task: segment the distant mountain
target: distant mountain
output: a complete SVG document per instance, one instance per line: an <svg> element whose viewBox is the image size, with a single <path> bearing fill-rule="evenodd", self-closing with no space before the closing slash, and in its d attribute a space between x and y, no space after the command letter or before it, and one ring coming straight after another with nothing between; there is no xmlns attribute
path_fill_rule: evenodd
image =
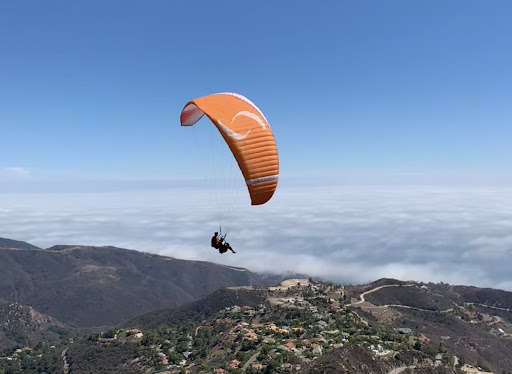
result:
<svg viewBox="0 0 512 374"><path fill-rule="evenodd" d="M442 287L444 290L452 292L459 295L465 302L472 303L489 305L494 307L512 309L512 292L510 292L489 288L481 288L469 286L450 286L446 285L446 287Z"/></svg>
<svg viewBox="0 0 512 374"><path fill-rule="evenodd" d="M176 307L196 300L224 287L252 285L272 285L281 281L283 276L262 275L250 272L246 269L221 265L202 261L190 261L113 247L74 246L62 245L35 251L31 244L3 239L4 245L9 245L9 249L0 248L0 263L2 267L0 274L0 303L18 303L30 306L39 312L52 316L64 323L87 329L100 329L113 326L144 313L168 307Z"/></svg>
<svg viewBox="0 0 512 374"><path fill-rule="evenodd" d="M22 241L12 240L13 239L0 238L0 248L22 249L34 250L39 249L41 249L33 245Z"/></svg>

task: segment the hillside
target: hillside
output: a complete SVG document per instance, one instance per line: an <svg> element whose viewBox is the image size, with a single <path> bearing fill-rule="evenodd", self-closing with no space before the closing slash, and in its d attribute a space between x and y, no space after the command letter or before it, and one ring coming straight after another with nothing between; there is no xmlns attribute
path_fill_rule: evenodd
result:
<svg viewBox="0 0 512 374"><path fill-rule="evenodd" d="M414 282L381 283L376 288L375 283L373 287L365 287L363 296L351 301L352 307L375 324L397 328L407 328L422 336L424 341L435 347L441 346L453 352L468 361L474 363L480 361L482 365L488 365L499 371L512 369L512 325L511 292L500 290L463 286L453 286L443 283L438 284Z"/></svg>
<svg viewBox="0 0 512 374"><path fill-rule="evenodd" d="M243 287L231 287L219 290L202 299L178 308L157 310L157 311L147 313L123 323L121 327L136 327L140 329L146 330L169 326L177 326L184 323L195 322L210 318L223 309L236 305L241 305L255 307L264 303L267 297L268 293L267 289L262 287L255 288Z"/></svg>
<svg viewBox="0 0 512 374"><path fill-rule="evenodd" d="M3 270L0 274L0 303L17 303L30 306L41 313L49 315L66 324L72 325L78 328L95 329L107 328L147 312L168 307L176 307L196 300L224 287L252 285L271 285L282 280L282 276L272 276L253 273L245 269L225 266L207 262L183 260L125 249L112 247L72 246L60 245L43 250L0 248L0 262ZM16 242L5 240L6 244ZM18 247L27 247L24 243Z"/></svg>
<svg viewBox="0 0 512 374"><path fill-rule="evenodd" d="M67 362L71 372L182 373L273 373L328 374L332 373L395 374L400 372L422 374L463 373L462 369L482 374L485 370L508 374L512 372L512 338L508 332L499 333L497 326L504 331L511 331L511 325L503 319L475 310L473 304L454 305L445 311L435 310L436 305L447 305L463 297L450 288L444 297L436 287L414 282L393 282L389 280L365 286L357 298L347 301L347 292L353 294L354 288L306 279L292 279L273 287L233 287L220 290L203 299L178 308L149 313L103 333L79 337L72 343L63 340L53 351L43 347L18 356L19 360L4 365L19 368L31 364L34 371L26 369L26 373L32 373L51 362L57 365ZM411 302L419 295L419 299L414 306L404 304L376 305L365 300L371 296L373 302ZM50 371L55 366L45 366Z"/></svg>
<svg viewBox="0 0 512 374"><path fill-rule="evenodd" d="M48 342L55 342L66 336L69 331L64 325L50 316L39 313L30 307L17 304L8 304L0 307L0 350L10 347L17 346L23 347L28 346L34 346L38 343L43 341Z"/></svg>
<svg viewBox="0 0 512 374"><path fill-rule="evenodd" d="M0 347L31 346L31 350L10 352L12 361L0 361L0 372L52 372L65 363L75 372L113 372L152 373L166 369L168 373L230 372L235 373L264 371L269 372L330 373L396 373L407 370L416 373L460 373L465 364L499 373L512 373L512 293L494 289L382 279L365 285L345 286L307 279L289 279L276 286L282 277L252 273L244 269L197 261L187 261L120 248L60 245L43 250L35 250L27 243L8 240L9 248L0 248L0 301L4 304L0 311ZM89 335L93 330L104 332Z"/></svg>
<svg viewBox="0 0 512 374"><path fill-rule="evenodd" d="M370 374L385 374L392 373L395 368L415 366L414 374L419 374L420 370L426 373L433 373L444 374L450 371L444 366L434 367L432 357L427 354L413 350L405 350L395 355L390 355L376 356L375 353L359 344L351 344L334 350L330 353L319 357L301 370L298 371L299 374L330 374L347 373Z"/></svg>
<svg viewBox="0 0 512 374"><path fill-rule="evenodd" d="M30 249L34 250L41 249L31 244L21 241L4 238L0 238L0 248L21 249Z"/></svg>

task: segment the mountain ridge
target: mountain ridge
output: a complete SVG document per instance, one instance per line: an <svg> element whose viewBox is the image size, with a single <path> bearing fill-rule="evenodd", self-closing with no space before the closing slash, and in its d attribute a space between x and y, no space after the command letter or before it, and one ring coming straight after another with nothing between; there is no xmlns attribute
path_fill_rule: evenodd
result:
<svg viewBox="0 0 512 374"><path fill-rule="evenodd" d="M378 341L376 333L397 335L396 331L407 331L400 343L400 365L423 365L417 372L442 373L454 355L468 362L500 370L512 370L512 292L472 286L427 283L383 278L367 284L353 286L329 285L300 275L288 274L289 279L276 286L284 276L272 276L253 273L246 269L199 261L190 261L110 246L59 245L41 250L18 248L0 248L0 262L5 269L0 274L0 304L19 305L16 314L10 314L8 334L17 339L4 339L3 344L31 344L38 339L52 340L70 326L83 332L110 330L115 339L115 330L138 328L151 331L167 331L195 326L195 331L206 322L205 328L215 328L217 313L233 313L233 306L246 306L233 322L247 321L249 327L253 318L279 321L279 328L286 328L296 318L306 318L313 327L313 337L323 343L325 356L309 351L308 357L319 359L304 363L301 373L326 373L341 370L368 372L384 372L394 366L395 362L376 362L373 353L367 351L371 344L388 344L384 338ZM213 339L222 346L212 346L212 365L220 365L229 355L228 347L239 347L227 334ZM330 338L320 336L342 330L347 340L341 351L330 347ZM93 337L84 344L95 352L103 352L102 341ZM446 361L440 369L433 367L437 351ZM272 362L281 348L277 349L272 359L259 355L261 362ZM37 327L37 321L45 321L33 335L30 330ZM345 316L333 325L334 315ZM221 332L233 327L217 325ZM127 350L135 355L136 345ZM0 323L5 323L5 319L0 312ZM78 353L77 346L68 352ZM240 337L242 327L234 335ZM340 344L341 336L333 340ZM252 309L256 314L245 314ZM27 243L13 244L25 247ZM282 345L291 342L283 339Z"/></svg>
<svg viewBox="0 0 512 374"><path fill-rule="evenodd" d="M111 246L57 245L41 250L32 250L33 246L27 243L5 239L4 242L20 248L0 248L0 263L4 269L0 276L0 303L17 303L30 306L41 313L49 315L63 323L81 329L99 329L115 325L144 313L168 307L176 307L199 299L219 289L231 286L272 285L281 281L285 276L253 273L247 269L204 261L193 261Z"/></svg>
<svg viewBox="0 0 512 374"><path fill-rule="evenodd" d="M28 249L37 250L42 249L29 243L22 241L15 240L6 238L1 238L0 236L0 248L17 249Z"/></svg>

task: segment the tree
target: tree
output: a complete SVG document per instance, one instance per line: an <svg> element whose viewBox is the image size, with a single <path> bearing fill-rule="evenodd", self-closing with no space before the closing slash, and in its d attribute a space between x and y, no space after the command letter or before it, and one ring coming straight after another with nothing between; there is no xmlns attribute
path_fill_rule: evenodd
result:
<svg viewBox="0 0 512 374"><path fill-rule="evenodd" d="M107 339L110 339L115 337L117 333L117 330L114 328L112 328L103 333L103 337Z"/></svg>
<svg viewBox="0 0 512 374"><path fill-rule="evenodd" d="M101 334L99 333L94 333L90 335L89 334L88 341L94 342L98 341L99 337L100 339Z"/></svg>
<svg viewBox="0 0 512 374"><path fill-rule="evenodd" d="M175 364L177 364L183 360L183 355L173 351L169 353L168 358L169 361Z"/></svg>
<svg viewBox="0 0 512 374"><path fill-rule="evenodd" d="M155 331L151 330L148 330L150 331L145 332L141 341L141 344L145 346L149 346L155 344L157 340L157 334Z"/></svg>
<svg viewBox="0 0 512 374"><path fill-rule="evenodd" d="M244 339L242 343L241 351L248 351L252 350L255 346L254 340Z"/></svg>
<svg viewBox="0 0 512 374"><path fill-rule="evenodd" d="M477 361L477 367L479 367L483 370L481 371L491 372L491 370L487 362L481 357L479 357Z"/></svg>

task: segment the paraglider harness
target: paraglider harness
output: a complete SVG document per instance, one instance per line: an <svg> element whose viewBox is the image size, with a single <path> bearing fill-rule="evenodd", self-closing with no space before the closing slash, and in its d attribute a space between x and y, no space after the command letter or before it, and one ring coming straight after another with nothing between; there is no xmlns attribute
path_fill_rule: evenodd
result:
<svg viewBox="0 0 512 374"><path fill-rule="evenodd" d="M218 249L224 246L226 235L227 237L227 233L226 232L223 236L222 233L222 229L220 225L219 227L219 231L217 237L217 241L215 244L212 240L212 242L211 246Z"/></svg>

